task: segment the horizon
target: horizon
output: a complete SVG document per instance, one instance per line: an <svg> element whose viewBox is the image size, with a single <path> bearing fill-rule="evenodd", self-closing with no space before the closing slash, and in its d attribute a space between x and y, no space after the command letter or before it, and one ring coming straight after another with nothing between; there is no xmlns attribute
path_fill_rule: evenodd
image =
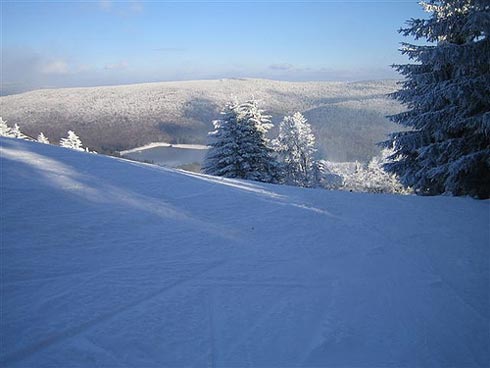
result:
<svg viewBox="0 0 490 368"><path fill-rule="evenodd" d="M222 81L241 81L252 80L276 82L281 82L297 84L320 83L342 83L346 84L357 83L361 83L380 82L378 83L393 81L402 81L404 78L390 78L370 79L348 80L309 80L293 81L281 79L247 77L235 78L237 77L225 77L221 78L209 78L195 79L173 80L152 81L144 82L134 82L122 83L106 84L82 86L66 86L56 87L44 86L39 88L5 94L0 94L0 97L3 97L15 95L32 92L48 90L77 89L90 89L101 88L122 87L126 87L150 84L181 83L203 82Z"/></svg>
<svg viewBox="0 0 490 368"><path fill-rule="evenodd" d="M115 86L148 83L229 79L260 79L295 82L348 82L402 79L390 65L409 61L397 50L404 37L396 31L410 18L423 18L425 14L416 0L386 1L348 1L297 2L187 1L180 3L169 1L156 2L131 0L127 1L98 0L77 2L63 1L5 1L1 2L2 32L2 75L1 96L42 89Z"/></svg>

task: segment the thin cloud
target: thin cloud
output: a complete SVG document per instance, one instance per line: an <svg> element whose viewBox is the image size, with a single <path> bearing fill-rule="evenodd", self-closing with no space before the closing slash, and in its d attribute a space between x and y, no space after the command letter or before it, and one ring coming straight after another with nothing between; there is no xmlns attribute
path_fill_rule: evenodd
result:
<svg viewBox="0 0 490 368"><path fill-rule="evenodd" d="M286 63L267 64L262 67L253 67L246 65L227 64L206 66L183 63L177 67L167 68L157 67L142 67L123 59L101 65L85 64L73 59L66 55L54 55L46 52L25 47L3 47L2 52L2 73L3 79L0 88L0 95L16 93L39 88L74 87L153 82L171 80L183 80L237 78L261 78L290 81L352 81L399 78L399 75L388 66L379 68L347 68L343 69L323 66L302 66ZM158 52L183 52L184 48L174 47L162 47L154 50Z"/></svg>
<svg viewBox="0 0 490 368"><path fill-rule="evenodd" d="M55 74L62 75L70 73L70 69L67 63L63 60L53 60L55 61L50 61L45 64L41 66L41 73L46 74Z"/></svg>
<svg viewBox="0 0 490 368"><path fill-rule="evenodd" d="M276 64L271 64L269 67L269 69L283 71L296 69L294 65L287 63L280 63Z"/></svg>
<svg viewBox="0 0 490 368"><path fill-rule="evenodd" d="M373 79L390 79L398 77L397 73L388 66L375 68L348 68L344 69L331 67L321 67L299 66L287 63L282 63L278 64L270 64L265 71L258 71L257 75L258 77L292 81L355 81Z"/></svg>

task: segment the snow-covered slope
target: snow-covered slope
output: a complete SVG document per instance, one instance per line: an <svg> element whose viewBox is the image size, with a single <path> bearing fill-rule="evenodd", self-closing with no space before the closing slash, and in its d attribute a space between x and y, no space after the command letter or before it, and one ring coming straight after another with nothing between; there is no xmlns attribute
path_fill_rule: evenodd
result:
<svg viewBox="0 0 490 368"><path fill-rule="evenodd" d="M385 139L387 134L399 129L395 124L389 122L385 116L401 111L399 103L389 99L385 96L396 89L395 81L380 81L349 83L337 82L290 82L254 79L225 79L215 80L153 83L103 87L47 89L15 95L0 97L1 116L11 124L18 123L24 132L35 137L42 130L52 142L56 142L70 130L74 130L81 138L85 146L100 152L127 150L156 141L174 143L207 143L207 132L212 130L212 120L220 117L220 111L234 96L240 100L248 99L253 96L261 102L261 107L271 114L275 125L286 115L301 111L311 122L319 144L321 157L339 161L368 160L380 150L375 144Z"/></svg>
<svg viewBox="0 0 490 368"><path fill-rule="evenodd" d="M183 366L260 367L312 366L353 367L487 366L490 360L489 249L489 202L465 198L376 195L303 189L215 178L12 139L1 139L1 336L0 367L179 367Z"/></svg>

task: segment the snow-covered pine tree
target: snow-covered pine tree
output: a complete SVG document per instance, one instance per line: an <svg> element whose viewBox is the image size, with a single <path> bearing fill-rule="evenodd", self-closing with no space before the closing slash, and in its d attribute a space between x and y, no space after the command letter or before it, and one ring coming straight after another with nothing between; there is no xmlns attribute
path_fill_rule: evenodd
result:
<svg viewBox="0 0 490 368"><path fill-rule="evenodd" d="M340 189L343 184L343 178L342 176L331 171L328 167L327 161L321 160L315 160L313 164L313 180L314 178L313 186L325 189L332 190Z"/></svg>
<svg viewBox="0 0 490 368"><path fill-rule="evenodd" d="M45 144L49 144L50 143L47 137L41 132L40 133L37 138L37 142Z"/></svg>
<svg viewBox="0 0 490 368"><path fill-rule="evenodd" d="M310 187L315 185L314 159L313 155L316 150L315 145L315 138L311 130L311 127L306 118L299 111L292 116L286 116L280 124L278 137L275 141L276 149L280 156L283 162L284 177L287 184L305 187Z"/></svg>
<svg viewBox="0 0 490 368"><path fill-rule="evenodd" d="M422 4L427 12L433 13L430 19L412 19L407 22L407 27L399 31L405 36L413 36L417 39L425 39L430 44L421 46L404 43L401 52L417 63L393 66L405 77L401 90L391 95L407 107L407 111L390 117L393 121L412 129L393 134L390 141L385 142L388 147L394 144L395 152L393 156L394 161L385 166L388 170L399 175L402 183L413 188L417 194L432 195L445 193L476 196L482 198L490 198L490 4L488 0L430 0Z"/></svg>
<svg viewBox="0 0 490 368"><path fill-rule="evenodd" d="M28 137L22 133L18 124L16 123L12 129L11 128L11 133L13 137L20 139L25 139Z"/></svg>
<svg viewBox="0 0 490 368"><path fill-rule="evenodd" d="M15 136L12 131L12 130L2 118L1 116L0 119L0 136L7 137L15 137Z"/></svg>
<svg viewBox="0 0 490 368"><path fill-rule="evenodd" d="M84 151L81 140L80 139L73 131L69 130L68 132L68 136L65 138L61 138L60 142L60 146L63 147L81 151Z"/></svg>
<svg viewBox="0 0 490 368"><path fill-rule="evenodd" d="M213 140L211 144L203 166L203 173L231 178L239 178L264 182L277 182L279 178L279 166L273 154L273 150L269 146L269 141L265 136L268 130L273 126L270 122L270 117L263 114L263 110L259 109L256 100L252 99L240 104L235 102L228 104L222 113L223 118L213 122L215 130L209 133Z"/></svg>
<svg viewBox="0 0 490 368"><path fill-rule="evenodd" d="M384 148L379 155L373 157L367 165L365 169L361 171L362 173L357 173L360 175L363 185L367 191L379 193L393 193L408 194L412 191L403 187L396 174L385 171L383 167L386 163L390 162L390 158L394 153L393 149L388 148Z"/></svg>

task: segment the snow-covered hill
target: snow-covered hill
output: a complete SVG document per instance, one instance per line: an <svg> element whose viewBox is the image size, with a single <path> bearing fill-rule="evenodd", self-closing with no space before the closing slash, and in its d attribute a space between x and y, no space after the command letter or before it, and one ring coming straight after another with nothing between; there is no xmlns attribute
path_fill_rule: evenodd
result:
<svg viewBox="0 0 490 368"><path fill-rule="evenodd" d="M323 366L338 367L466 367L487 366L490 360L489 235L490 202L465 198L380 195L305 189L215 178L19 140L2 138L1 143L1 333L0 367L176 367L189 366L250 367Z"/></svg>
<svg viewBox="0 0 490 368"><path fill-rule="evenodd" d="M320 147L320 157L336 161L367 161L379 151L376 143L386 139L387 134L399 129L384 117L402 110L397 102L387 99L385 95L396 90L395 81L380 81L349 83L333 82L305 82L301 83L253 79L226 79L218 80L155 83L119 86L84 88L46 89L15 95L0 97L1 115L11 126L17 122L24 132L35 137L42 130L52 142L56 142L70 130L74 130L82 139L85 145L100 152L127 150L153 142L186 143L207 143L207 132L212 130L212 120L218 118L221 109L234 96L241 100L249 99L253 96L261 102L261 107L271 114L276 125L285 116L301 110L311 123Z"/></svg>

